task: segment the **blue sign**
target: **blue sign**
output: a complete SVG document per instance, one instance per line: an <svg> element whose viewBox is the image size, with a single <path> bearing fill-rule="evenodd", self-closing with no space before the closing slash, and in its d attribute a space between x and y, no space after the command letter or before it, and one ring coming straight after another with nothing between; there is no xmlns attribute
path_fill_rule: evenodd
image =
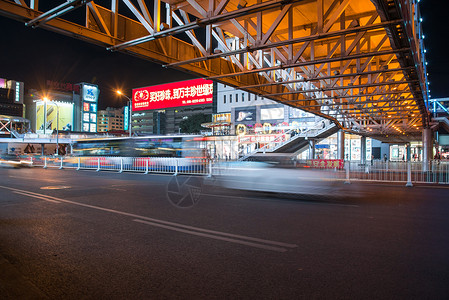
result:
<svg viewBox="0 0 449 300"><path fill-rule="evenodd" d="M128 131L129 129L129 106L125 106L124 109L124 131Z"/></svg>
<svg viewBox="0 0 449 300"><path fill-rule="evenodd" d="M98 97L99 91L97 86L84 84L83 87L83 100L86 101L92 102L96 102L98 101Z"/></svg>

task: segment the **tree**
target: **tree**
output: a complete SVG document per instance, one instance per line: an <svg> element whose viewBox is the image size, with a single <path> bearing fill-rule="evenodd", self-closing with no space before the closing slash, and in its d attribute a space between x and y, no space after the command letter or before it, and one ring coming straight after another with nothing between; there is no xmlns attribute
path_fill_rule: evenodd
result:
<svg viewBox="0 0 449 300"><path fill-rule="evenodd" d="M201 124L209 122L211 122L211 115L207 115L203 113L200 113L189 116L187 119L181 121L179 125L180 128L182 133L200 133L200 131L204 129L201 125Z"/></svg>

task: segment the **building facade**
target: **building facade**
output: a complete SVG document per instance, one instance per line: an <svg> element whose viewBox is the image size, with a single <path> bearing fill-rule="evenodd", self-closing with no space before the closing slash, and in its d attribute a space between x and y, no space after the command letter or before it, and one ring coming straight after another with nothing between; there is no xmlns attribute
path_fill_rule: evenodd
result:
<svg viewBox="0 0 449 300"><path fill-rule="evenodd" d="M109 107L104 110L99 110L97 120L97 128L99 133L103 132L116 131L124 131L124 112L125 108L113 108Z"/></svg>
<svg viewBox="0 0 449 300"><path fill-rule="evenodd" d="M43 90L29 90L25 97L26 111L25 117L31 121L31 128L34 132L45 134L50 133L57 129L63 131L89 132L93 133L97 133L97 113L99 90L98 86L87 83L82 83L76 84L47 81L47 89Z"/></svg>
<svg viewBox="0 0 449 300"><path fill-rule="evenodd" d="M0 115L20 117L24 117L24 83L22 82L0 78Z"/></svg>

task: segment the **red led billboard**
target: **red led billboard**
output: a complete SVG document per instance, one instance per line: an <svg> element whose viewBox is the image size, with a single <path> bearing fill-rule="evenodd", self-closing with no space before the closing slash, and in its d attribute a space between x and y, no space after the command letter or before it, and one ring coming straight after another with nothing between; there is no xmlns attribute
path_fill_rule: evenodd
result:
<svg viewBox="0 0 449 300"><path fill-rule="evenodd" d="M207 104L212 103L213 95L213 85L211 80L199 79L177 82L166 84L134 89L132 93L132 110L137 111L168 108L173 107Z"/></svg>

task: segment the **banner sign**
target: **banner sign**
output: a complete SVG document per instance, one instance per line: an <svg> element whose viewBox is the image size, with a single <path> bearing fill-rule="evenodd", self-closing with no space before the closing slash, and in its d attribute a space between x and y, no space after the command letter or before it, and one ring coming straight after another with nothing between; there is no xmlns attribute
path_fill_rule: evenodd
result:
<svg viewBox="0 0 449 300"><path fill-rule="evenodd" d="M344 169L344 160L342 159L312 159L314 160L310 160L308 163L312 168L331 169L335 168L340 169Z"/></svg>
<svg viewBox="0 0 449 300"><path fill-rule="evenodd" d="M157 109L204 104L211 104L213 101L213 84L212 80L198 79L184 81L135 89L132 91L132 111L137 111Z"/></svg>
<svg viewBox="0 0 449 300"><path fill-rule="evenodd" d="M238 142L241 143L253 143L257 142L262 143L268 143L275 140L278 141L282 142L287 140L287 135L283 134L284 135L251 135L239 136L238 138Z"/></svg>

